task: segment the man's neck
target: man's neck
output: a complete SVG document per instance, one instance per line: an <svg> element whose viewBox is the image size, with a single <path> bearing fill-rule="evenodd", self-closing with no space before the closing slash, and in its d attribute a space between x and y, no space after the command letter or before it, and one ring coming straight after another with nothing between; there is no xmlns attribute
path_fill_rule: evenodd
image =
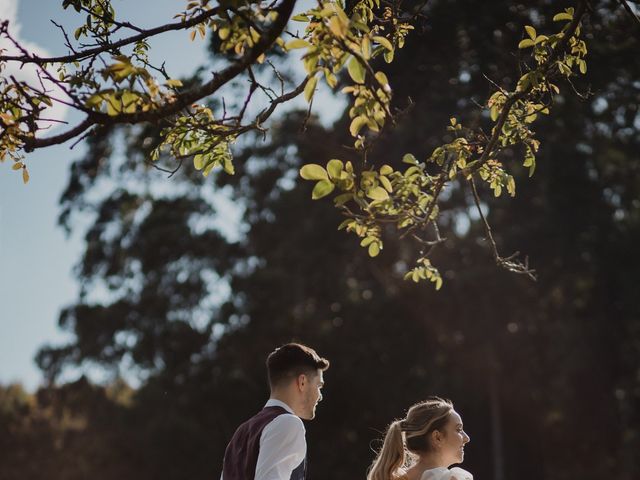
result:
<svg viewBox="0 0 640 480"><path fill-rule="evenodd" d="M296 410L294 404L289 397L276 392L272 392L269 398L269 400L276 400L283 403L288 406L291 411L295 414L297 415Z"/></svg>

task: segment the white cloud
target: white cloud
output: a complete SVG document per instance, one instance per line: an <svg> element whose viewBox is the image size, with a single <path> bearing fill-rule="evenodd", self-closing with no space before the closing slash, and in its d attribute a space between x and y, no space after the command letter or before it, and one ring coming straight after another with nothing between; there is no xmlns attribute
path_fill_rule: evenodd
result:
<svg viewBox="0 0 640 480"><path fill-rule="evenodd" d="M18 17L18 0L0 0L0 21L9 20L9 33L18 43L30 53L43 57L50 56L49 52L41 46L21 37L21 27ZM32 65L21 66L18 62L9 62L2 73L3 77L14 76L17 80L23 81L40 89L40 84L38 77L38 72L36 67ZM57 120L64 120L68 109L66 105L56 102L52 107L48 107L41 113L42 117ZM19 51L8 38L1 37L0 42L0 49L6 49L5 55L20 55ZM61 89L51 82L44 81L45 88L50 89L50 94L56 98L67 100ZM61 124L55 122L42 121L38 124L42 128L47 128L47 135Z"/></svg>

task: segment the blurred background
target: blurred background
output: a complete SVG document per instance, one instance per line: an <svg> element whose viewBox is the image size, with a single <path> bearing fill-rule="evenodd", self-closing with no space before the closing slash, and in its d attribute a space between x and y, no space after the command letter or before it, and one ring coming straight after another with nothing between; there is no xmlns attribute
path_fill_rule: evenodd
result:
<svg viewBox="0 0 640 480"><path fill-rule="evenodd" d="M246 139L235 148L236 175L204 178L188 166L169 179L143 160L159 140L156 126L104 129L88 139L81 152L72 151L53 217L72 238L76 288L57 316L38 320L61 333L43 339L33 354L40 372L37 386L9 380L0 386L0 479L218 479L225 446L237 425L261 408L268 395L263 361L276 345L293 340L307 343L332 362L316 420L307 424L311 479L362 480L386 425L414 402L435 394L453 399L471 439L463 467L482 480L640 479L640 250L640 87L639 26L615 1L596 1L584 28L589 50L587 75L562 88L550 115L535 125L542 144L532 179L512 151L518 189L516 199L494 199L486 192L488 216L501 253L525 253L538 273L537 283L496 268L466 187L453 185L443 206L442 234L449 239L432 258L446 280L440 292L401 279L415 252L389 237L381 255L371 260L354 237L336 229L342 218L328 201L311 201L311 185L296 178L300 164L338 158L356 160L349 149L348 116L339 102L320 102L302 132L306 110L291 109L272 122L269 134ZM518 43L526 23L545 33L558 27L549 20L571 2L429 1L417 28L391 65L385 65L398 108L414 105L378 143L370 161L398 165L404 152L423 160L443 141L451 115L470 127L489 125L480 108L494 88L486 77L510 89L518 78ZM3 316L1 337L10 338L28 318ZM210 74L196 65L181 67L187 83ZM161 55L181 57L179 49L164 48ZM5 312L16 299L8 294L1 307ZM30 290L30 302L38 303L39 292Z"/></svg>

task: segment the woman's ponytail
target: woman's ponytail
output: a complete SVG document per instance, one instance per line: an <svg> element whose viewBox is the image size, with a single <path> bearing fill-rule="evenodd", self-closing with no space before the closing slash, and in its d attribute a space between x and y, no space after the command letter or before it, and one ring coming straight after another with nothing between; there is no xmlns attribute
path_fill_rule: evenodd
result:
<svg viewBox="0 0 640 480"><path fill-rule="evenodd" d="M399 468L405 464L405 448L402 435L401 425L401 421L394 421L388 428L385 436L383 445L376 458L370 468L367 476L367 480L392 480Z"/></svg>

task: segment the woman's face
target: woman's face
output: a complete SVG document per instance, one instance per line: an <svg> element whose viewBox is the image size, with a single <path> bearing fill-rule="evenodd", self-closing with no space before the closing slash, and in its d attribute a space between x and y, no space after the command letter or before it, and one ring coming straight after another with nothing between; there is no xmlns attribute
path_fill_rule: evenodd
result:
<svg viewBox="0 0 640 480"><path fill-rule="evenodd" d="M442 431L442 435L439 444L439 448L443 461L447 467L453 464L462 463L464 456L464 447L470 440L469 436L464 431L461 417L457 412L452 410L449 416L449 419Z"/></svg>

